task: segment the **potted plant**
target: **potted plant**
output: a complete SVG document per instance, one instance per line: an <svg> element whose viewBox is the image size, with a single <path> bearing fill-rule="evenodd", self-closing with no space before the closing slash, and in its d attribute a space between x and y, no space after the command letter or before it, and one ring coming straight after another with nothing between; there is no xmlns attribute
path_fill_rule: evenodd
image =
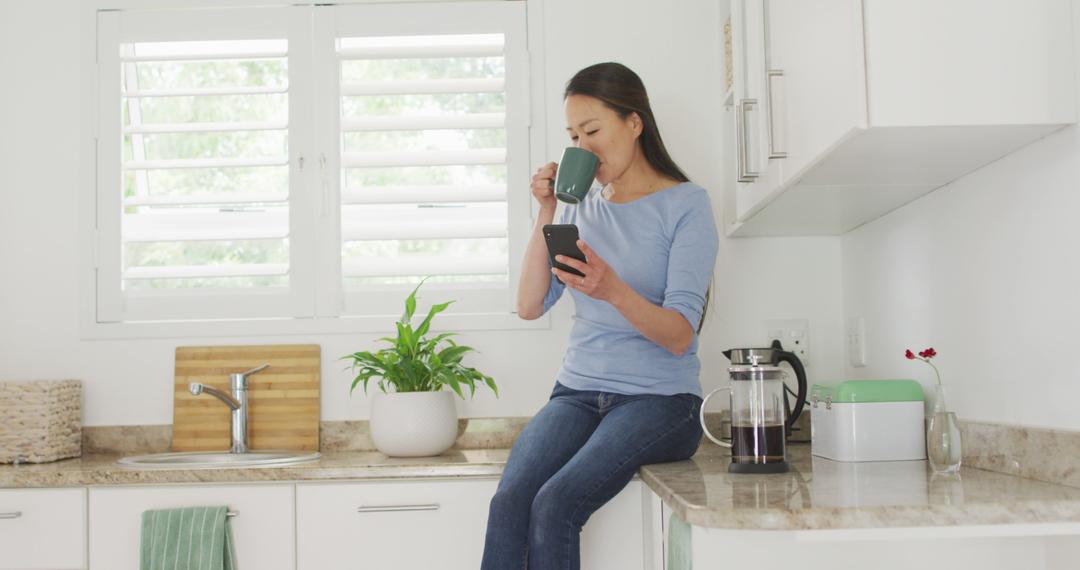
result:
<svg viewBox="0 0 1080 570"><path fill-rule="evenodd" d="M371 437L377 449L388 456L407 457L438 455L450 448L457 438L457 413L452 394L442 388L448 386L464 400L463 385L469 386L470 398L475 392L476 383L481 380L498 395L497 387L492 378L462 363L463 356L475 349L456 343L449 338L457 334L448 331L429 338L428 334L433 317L446 309L453 301L432 306L421 323L414 330L412 322L416 307L416 295L423 281L406 298L404 314L396 324L397 336L378 339L390 345L374 352L360 351L341 358L351 360L351 368L356 375L351 384L350 395L361 382L366 393L371 378L377 378L380 391L373 398L370 421Z"/></svg>

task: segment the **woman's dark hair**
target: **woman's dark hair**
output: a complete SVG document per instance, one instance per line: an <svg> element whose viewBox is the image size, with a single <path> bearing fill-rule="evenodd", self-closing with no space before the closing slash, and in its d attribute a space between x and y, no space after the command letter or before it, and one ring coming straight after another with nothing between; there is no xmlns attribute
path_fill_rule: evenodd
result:
<svg viewBox="0 0 1080 570"><path fill-rule="evenodd" d="M708 311L711 297L711 288L712 284L711 281L705 293L703 306L702 310L702 314L695 332L700 335L704 325L704 321Z"/></svg>
<svg viewBox="0 0 1080 570"><path fill-rule="evenodd" d="M564 100L571 95L584 95L593 97L601 101L624 119L634 112L642 119L643 125L640 141L645 158L651 166L664 175L680 182L689 182L688 178L669 155L662 141L644 84L637 74L624 65L612 61L589 66L577 72L567 83L564 94Z"/></svg>

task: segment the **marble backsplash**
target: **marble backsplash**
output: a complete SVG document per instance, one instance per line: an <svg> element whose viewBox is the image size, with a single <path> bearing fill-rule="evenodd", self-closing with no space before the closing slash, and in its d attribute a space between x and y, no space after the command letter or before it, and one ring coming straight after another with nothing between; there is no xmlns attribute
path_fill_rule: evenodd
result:
<svg viewBox="0 0 1080 570"><path fill-rule="evenodd" d="M84 426L83 431L83 453L125 454L168 452L171 444L171 425L151 425L147 426ZM458 423L458 437L453 447L457 449L496 449L509 448L530 418L526 417L504 417L500 418L480 418L460 419ZM370 437L369 422L365 420L351 421L322 421L320 427L320 449L324 451L372 451L376 449ZM728 412L706 413L706 423L713 434L719 437L729 437ZM809 413L804 413L798 420L792 441L808 440L810 431ZM712 444L703 437L701 445Z"/></svg>
<svg viewBox="0 0 1080 570"><path fill-rule="evenodd" d="M1080 431L1072 431L1001 424L961 421L963 465L1048 482L1080 487Z"/></svg>
<svg viewBox="0 0 1080 570"><path fill-rule="evenodd" d="M84 426L82 453L87 454L140 454L165 452L171 449L171 425L150 425L146 426ZM504 418L482 418L460 419L458 423L458 436L454 449L500 449L509 447L528 421L529 417L508 417ZM320 451L374 451L375 447L370 437L369 422L365 421L323 421L320 425Z"/></svg>

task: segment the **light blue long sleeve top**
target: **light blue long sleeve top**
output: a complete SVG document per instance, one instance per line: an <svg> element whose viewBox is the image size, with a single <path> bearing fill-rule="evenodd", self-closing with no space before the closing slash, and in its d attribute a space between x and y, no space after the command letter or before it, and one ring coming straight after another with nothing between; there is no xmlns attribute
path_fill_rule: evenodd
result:
<svg viewBox="0 0 1080 570"><path fill-rule="evenodd" d="M690 393L701 396L697 328L703 314L706 293L711 281L718 248L718 235L707 191L688 181L627 203L609 202L596 187L578 206L564 206L558 223L577 225L581 239L601 257L636 292L655 305L674 310L683 316L695 332L689 348L682 356L676 356L635 329L612 305L571 289L575 305L574 322L558 381L569 388L628 394L669 394ZM566 289L553 275L544 302L545 313L559 300Z"/></svg>

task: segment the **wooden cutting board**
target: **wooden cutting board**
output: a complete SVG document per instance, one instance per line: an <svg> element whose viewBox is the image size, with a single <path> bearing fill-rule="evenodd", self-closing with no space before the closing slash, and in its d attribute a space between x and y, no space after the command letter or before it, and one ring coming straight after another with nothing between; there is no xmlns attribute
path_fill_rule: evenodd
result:
<svg viewBox="0 0 1080 570"><path fill-rule="evenodd" d="M175 361L174 407L172 446L173 451L204 451L227 450L231 447L230 410L224 403L207 393L194 397L189 391L189 383L198 382L232 393L228 374L247 371L268 362L270 367L248 377L248 429L249 447L254 450L263 449L319 450L320 394L320 345L257 345L246 346L177 347Z"/></svg>

